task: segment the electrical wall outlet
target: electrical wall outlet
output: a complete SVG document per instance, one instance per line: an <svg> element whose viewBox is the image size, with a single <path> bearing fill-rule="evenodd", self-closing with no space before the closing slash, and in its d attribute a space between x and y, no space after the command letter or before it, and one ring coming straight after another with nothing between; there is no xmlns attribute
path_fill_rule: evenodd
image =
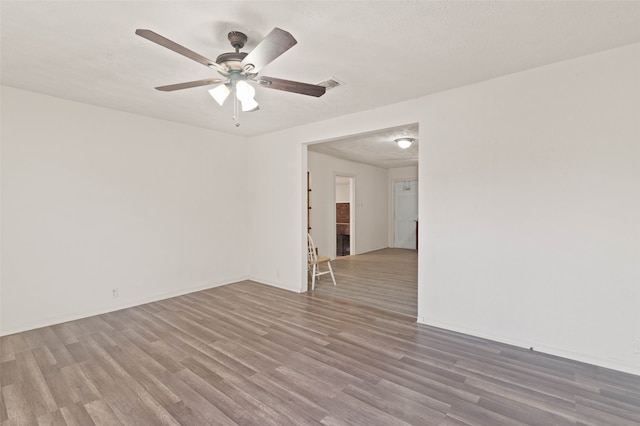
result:
<svg viewBox="0 0 640 426"><path fill-rule="evenodd" d="M640 354L640 336L636 336L635 343L635 353Z"/></svg>
<svg viewBox="0 0 640 426"><path fill-rule="evenodd" d="M112 290L112 298L117 298L119 295L118 290L119 289L115 288L113 289Z"/></svg>

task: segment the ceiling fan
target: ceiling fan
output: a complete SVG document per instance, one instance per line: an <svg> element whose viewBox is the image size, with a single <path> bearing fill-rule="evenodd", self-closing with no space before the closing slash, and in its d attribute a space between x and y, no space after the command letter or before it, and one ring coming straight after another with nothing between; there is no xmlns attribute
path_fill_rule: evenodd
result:
<svg viewBox="0 0 640 426"><path fill-rule="evenodd" d="M228 35L228 39L235 51L221 54L213 61L148 29L138 29L134 32L140 36L217 71L224 78L211 78L156 87L157 90L168 92L189 88L218 84L215 88L208 91L221 106L229 95L233 93L234 105L234 114L233 118L239 127L239 102L243 112L254 111L258 109L258 105L254 98L255 90L250 83L267 88L317 97L321 96L327 91L325 86L311 84L265 76L258 76L259 71L296 44L296 39L288 32L278 28L274 28L251 52L240 52L247 41L247 37L244 33L237 31L231 31Z"/></svg>

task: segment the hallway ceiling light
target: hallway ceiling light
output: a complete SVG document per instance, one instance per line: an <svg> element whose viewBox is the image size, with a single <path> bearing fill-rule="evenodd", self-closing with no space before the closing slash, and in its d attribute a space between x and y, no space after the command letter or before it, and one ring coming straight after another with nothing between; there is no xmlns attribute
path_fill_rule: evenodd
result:
<svg viewBox="0 0 640 426"><path fill-rule="evenodd" d="M405 149L409 148L412 144L414 140L413 138L397 138L399 139L395 139L395 141L401 149Z"/></svg>

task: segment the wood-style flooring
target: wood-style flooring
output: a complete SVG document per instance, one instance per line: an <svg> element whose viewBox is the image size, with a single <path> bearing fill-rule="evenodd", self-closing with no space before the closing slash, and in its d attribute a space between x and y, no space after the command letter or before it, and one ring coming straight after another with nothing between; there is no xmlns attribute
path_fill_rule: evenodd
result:
<svg viewBox="0 0 640 426"><path fill-rule="evenodd" d="M4 425L319 425L335 426L358 425L640 425L640 377L566 360L416 324L408 317L348 302L290 292L247 281L0 338L0 423Z"/></svg>
<svg viewBox="0 0 640 426"><path fill-rule="evenodd" d="M331 263L337 283L334 287L329 275L324 275L317 280L314 292L315 297L326 298L351 302L410 316L414 319L417 317L417 251L413 250L394 248L388 248L352 256L339 257Z"/></svg>

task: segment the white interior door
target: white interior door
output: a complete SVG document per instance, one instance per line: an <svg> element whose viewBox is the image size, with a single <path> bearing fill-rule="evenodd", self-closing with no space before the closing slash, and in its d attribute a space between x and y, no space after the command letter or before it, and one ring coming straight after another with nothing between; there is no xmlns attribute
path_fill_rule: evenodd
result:
<svg viewBox="0 0 640 426"><path fill-rule="evenodd" d="M398 181L394 182L394 226L395 230L394 235L395 247L399 248L416 249L416 222L418 218L418 183L416 179L409 181Z"/></svg>

